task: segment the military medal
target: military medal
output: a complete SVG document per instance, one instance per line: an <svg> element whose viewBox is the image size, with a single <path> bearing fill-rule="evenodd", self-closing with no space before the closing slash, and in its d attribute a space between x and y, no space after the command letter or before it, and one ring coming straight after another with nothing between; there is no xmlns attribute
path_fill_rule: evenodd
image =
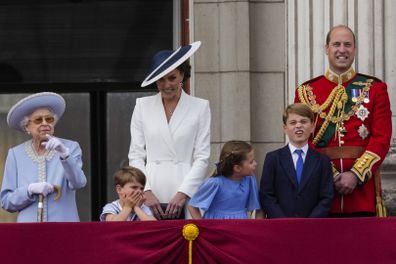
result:
<svg viewBox="0 0 396 264"><path fill-rule="evenodd" d="M368 90L364 99L364 103L369 103L370 102L369 97L369 92Z"/></svg>
<svg viewBox="0 0 396 264"><path fill-rule="evenodd" d="M352 102L356 103L358 101L358 97L360 94L360 89L351 89L351 94L352 100L351 98Z"/></svg>
<svg viewBox="0 0 396 264"><path fill-rule="evenodd" d="M360 105L356 112L356 116L362 121L364 121L368 116L370 112L369 112L367 108L362 105Z"/></svg>
<svg viewBox="0 0 396 264"><path fill-rule="evenodd" d="M369 132L368 130L364 124L362 124L359 128L358 130L359 136L363 139L367 138L368 134L369 136Z"/></svg>

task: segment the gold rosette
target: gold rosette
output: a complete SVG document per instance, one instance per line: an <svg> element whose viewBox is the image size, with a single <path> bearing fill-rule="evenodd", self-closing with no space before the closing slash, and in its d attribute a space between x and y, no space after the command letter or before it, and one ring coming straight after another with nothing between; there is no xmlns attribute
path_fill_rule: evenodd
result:
<svg viewBox="0 0 396 264"><path fill-rule="evenodd" d="M182 232L184 238L189 241L189 258L188 263L191 264L192 264L192 244L194 240L198 237L199 233L199 228L194 224L190 223L185 225L184 226Z"/></svg>

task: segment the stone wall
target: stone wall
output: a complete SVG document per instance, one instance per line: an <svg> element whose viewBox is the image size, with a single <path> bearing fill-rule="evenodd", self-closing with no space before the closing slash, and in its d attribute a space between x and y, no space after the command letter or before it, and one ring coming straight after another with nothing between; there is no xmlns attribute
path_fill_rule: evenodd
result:
<svg viewBox="0 0 396 264"><path fill-rule="evenodd" d="M383 199L384 197L386 208L387 206L388 215L396 216L396 141L395 137L392 141L390 150L382 166L382 181Z"/></svg>

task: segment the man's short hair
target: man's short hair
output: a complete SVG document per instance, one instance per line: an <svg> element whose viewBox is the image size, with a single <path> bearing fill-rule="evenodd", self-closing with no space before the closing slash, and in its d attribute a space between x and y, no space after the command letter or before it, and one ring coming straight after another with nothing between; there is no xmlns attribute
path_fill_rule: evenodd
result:
<svg viewBox="0 0 396 264"><path fill-rule="evenodd" d="M339 24L341 25L337 25L331 28L327 34L326 39L326 45L328 46L330 43L331 34L335 29L342 28L349 30L353 36L354 46L356 46L356 38L354 32L353 33L352 29L345 25Z"/></svg>

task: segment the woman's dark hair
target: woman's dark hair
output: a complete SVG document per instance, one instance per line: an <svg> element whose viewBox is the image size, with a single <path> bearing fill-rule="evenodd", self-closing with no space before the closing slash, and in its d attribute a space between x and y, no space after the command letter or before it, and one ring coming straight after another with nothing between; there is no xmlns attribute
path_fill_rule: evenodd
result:
<svg viewBox="0 0 396 264"><path fill-rule="evenodd" d="M190 78L191 74L191 65L189 64L189 60L184 61L181 65L180 64L177 68L180 72L184 74L183 81L183 83Z"/></svg>
<svg viewBox="0 0 396 264"><path fill-rule="evenodd" d="M233 169L235 165L241 165L243 161L247 159L247 154L253 150L253 147L248 143L244 141L236 140L232 140L227 142L226 142L221 151L220 158L219 162L216 165L217 169L212 176L218 176L223 175L229 178L233 173Z"/></svg>

